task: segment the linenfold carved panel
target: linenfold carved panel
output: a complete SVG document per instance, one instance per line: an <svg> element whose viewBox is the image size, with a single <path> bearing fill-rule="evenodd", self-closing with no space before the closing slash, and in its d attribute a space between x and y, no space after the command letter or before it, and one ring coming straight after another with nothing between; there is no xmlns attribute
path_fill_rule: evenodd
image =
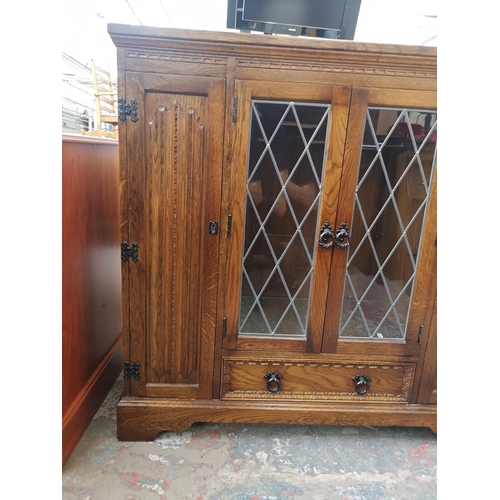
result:
<svg viewBox="0 0 500 500"><path fill-rule="evenodd" d="M147 112L149 135L147 142L148 173L149 243L151 255L148 272L150 293L149 298L148 317L151 342L149 346L148 381L155 383L182 384L195 384L199 382L198 377L201 323L199 315L201 282L201 246L191 241L193 232L198 235L203 208L199 194L202 190L204 173L203 164L204 135L205 97L153 93L148 96Z"/></svg>

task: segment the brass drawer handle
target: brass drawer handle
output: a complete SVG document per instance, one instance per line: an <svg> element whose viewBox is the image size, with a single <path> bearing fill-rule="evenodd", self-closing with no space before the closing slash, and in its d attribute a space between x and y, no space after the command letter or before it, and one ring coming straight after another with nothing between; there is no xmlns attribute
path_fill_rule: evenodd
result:
<svg viewBox="0 0 500 500"><path fill-rule="evenodd" d="M356 383L355 385L355 389L357 393L361 395L365 395L368 393L369 389L369 383L371 380L368 376L364 375L358 375L352 378L352 380Z"/></svg>
<svg viewBox="0 0 500 500"><path fill-rule="evenodd" d="M265 374L263 378L267 380L266 389L270 392L276 393L281 391L280 382L283 378L280 374L274 372L270 372L266 374Z"/></svg>

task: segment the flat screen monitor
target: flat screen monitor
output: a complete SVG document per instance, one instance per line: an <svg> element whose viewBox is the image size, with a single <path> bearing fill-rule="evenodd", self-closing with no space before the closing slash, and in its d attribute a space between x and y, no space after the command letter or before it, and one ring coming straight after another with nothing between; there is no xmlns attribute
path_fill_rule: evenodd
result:
<svg viewBox="0 0 500 500"><path fill-rule="evenodd" d="M330 30L341 30L342 19L345 8L346 0L243 0L243 10L242 19L248 21L254 21L303 27L318 28Z"/></svg>
<svg viewBox="0 0 500 500"><path fill-rule="evenodd" d="M271 34L284 34L300 36L311 36L327 38L337 38L353 40L360 8L361 0L228 0L227 21L227 27L246 32L256 31Z"/></svg>

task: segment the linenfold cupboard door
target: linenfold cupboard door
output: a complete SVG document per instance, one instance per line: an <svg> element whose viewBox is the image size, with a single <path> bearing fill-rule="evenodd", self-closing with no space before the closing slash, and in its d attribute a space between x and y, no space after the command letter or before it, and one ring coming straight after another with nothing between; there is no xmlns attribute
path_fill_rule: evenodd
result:
<svg viewBox="0 0 500 500"><path fill-rule="evenodd" d="M337 211L351 93L351 87L237 80L234 85L237 114L227 128L229 148L228 187L224 201L231 219L231 232L227 239L227 252L223 315L226 323L223 349L249 350L319 352L321 348L332 251L322 246L320 236L324 222L337 220Z"/></svg>
<svg viewBox="0 0 500 500"><path fill-rule="evenodd" d="M124 355L131 363L140 362L142 376L137 380L131 378L131 394L135 396L181 398L210 398L212 389L216 300L217 293L220 203L223 129L225 88L223 79L152 73L127 72L126 77L127 102L136 99L138 122L126 120L130 240L139 244L139 261L130 263L130 333L129 352Z"/></svg>

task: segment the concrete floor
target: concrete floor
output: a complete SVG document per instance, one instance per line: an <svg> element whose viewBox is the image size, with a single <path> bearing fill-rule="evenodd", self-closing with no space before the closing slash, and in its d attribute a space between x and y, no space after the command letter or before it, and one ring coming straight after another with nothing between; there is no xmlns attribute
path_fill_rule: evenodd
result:
<svg viewBox="0 0 500 500"><path fill-rule="evenodd" d="M119 378L63 469L62 478L62 500L134 500L138 499L201 500L278 500L285 499L320 500L428 500L437 498L437 436L426 428L325 426L233 424L197 424L183 433L167 432L158 435L154 442L119 442L116 438L115 406L120 396L122 382Z"/></svg>

